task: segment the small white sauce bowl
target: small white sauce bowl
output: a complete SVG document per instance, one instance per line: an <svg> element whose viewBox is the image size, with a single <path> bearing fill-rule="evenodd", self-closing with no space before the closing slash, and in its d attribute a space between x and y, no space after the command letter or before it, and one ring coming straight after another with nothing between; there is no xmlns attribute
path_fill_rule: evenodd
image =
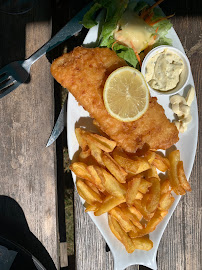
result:
<svg viewBox="0 0 202 270"><path fill-rule="evenodd" d="M188 59L186 55L181 51L178 49L174 47L165 45L161 45L161 46L156 47L149 52L144 59L142 64L141 71L141 72L145 78L146 68L147 64L149 59L158 53L162 52L166 49L176 54L183 60L184 66L184 67L180 76L179 82L176 87L168 91L162 91L151 88L151 86L147 83L149 89L151 93L157 93L163 95L169 95L177 93L186 86L187 83L191 72L190 64Z"/></svg>

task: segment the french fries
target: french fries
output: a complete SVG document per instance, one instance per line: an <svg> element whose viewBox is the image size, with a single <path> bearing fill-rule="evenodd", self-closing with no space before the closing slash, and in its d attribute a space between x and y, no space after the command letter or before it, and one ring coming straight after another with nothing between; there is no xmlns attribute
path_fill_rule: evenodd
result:
<svg viewBox="0 0 202 270"><path fill-rule="evenodd" d="M103 166L104 166L104 164L102 158L102 149L101 149L94 144L90 139L88 142L89 149L91 154L98 163L99 164ZM89 137L91 136L86 136Z"/></svg>
<svg viewBox="0 0 202 270"><path fill-rule="evenodd" d="M157 210L151 219L147 224L145 229L144 230L145 234L148 234L155 230L157 225L160 223L168 212L169 211Z"/></svg>
<svg viewBox="0 0 202 270"><path fill-rule="evenodd" d="M155 152L151 151L147 151L149 152L146 152L144 156L148 161L151 165L152 164L155 158Z"/></svg>
<svg viewBox="0 0 202 270"><path fill-rule="evenodd" d="M114 208L109 211L109 214L117 220L125 232L134 231L136 232L136 228L132 222L131 221L129 217L123 212L121 208L117 207Z"/></svg>
<svg viewBox="0 0 202 270"><path fill-rule="evenodd" d="M180 154L178 150L171 152L167 158L149 149L148 145L134 154L129 154L117 147L115 142L99 135L77 128L75 132L81 151L79 155L79 161L72 163L69 168L78 176L76 183L78 193L85 201L85 212L93 211L95 216L99 216L105 213L108 213L108 223L111 230L115 236L125 247L128 253L132 253L136 249L149 250L153 247L153 243L149 238L149 233L153 232L167 214L174 201L172 194L172 190L178 195L184 194L191 189L184 172L183 163L180 159ZM158 171L169 173L167 180L161 180L161 176L158 175Z"/></svg>
<svg viewBox="0 0 202 270"><path fill-rule="evenodd" d="M159 209L162 210L168 210L171 206L173 203L175 199L174 198L171 194L171 192L167 191L169 192L165 193L162 195L161 196L159 203Z"/></svg>
<svg viewBox="0 0 202 270"><path fill-rule="evenodd" d="M170 183L173 190L177 195L182 195L186 194L186 191L191 191L191 188L186 178L183 167L183 163L184 162L180 161L180 154L179 150L175 150L169 154L170 167L169 176Z"/></svg>
<svg viewBox="0 0 202 270"><path fill-rule="evenodd" d="M132 213L129 209L126 204L124 205L123 203L120 207L125 218L126 219L131 221L137 228L142 229L143 229L143 227L141 223L140 224L140 219L137 219L139 218L135 215L137 214Z"/></svg>
<svg viewBox="0 0 202 270"><path fill-rule="evenodd" d="M115 153L113 153L113 156L117 163L127 171L125 172L128 172L135 175L147 170L150 168L150 164L149 163L146 159L147 158L140 157L136 157L132 159L125 157L122 156Z"/></svg>
<svg viewBox="0 0 202 270"><path fill-rule="evenodd" d="M126 181L127 173L113 158L107 153L103 153L102 158L104 164L111 174L121 183L125 183Z"/></svg>
<svg viewBox="0 0 202 270"><path fill-rule="evenodd" d="M128 253L133 253L135 249L135 246L132 240L129 236L122 228L115 218L111 217L111 219L112 225L114 229L116 232L117 235L118 233L120 240L121 238L121 241L125 247Z"/></svg>
<svg viewBox="0 0 202 270"><path fill-rule="evenodd" d="M143 216L143 218L147 221L149 221L152 217L154 214L150 212L146 209L146 205L144 203L143 204L141 200L135 200L134 205L139 211Z"/></svg>
<svg viewBox="0 0 202 270"><path fill-rule="evenodd" d="M92 178L90 173L89 173L87 169L87 165L85 163L81 162L75 162L70 165L70 170L72 170L76 175L76 176L81 178L87 180L91 181Z"/></svg>
<svg viewBox="0 0 202 270"><path fill-rule="evenodd" d="M118 240L122 242L121 236L119 234L114 225L113 217L109 214L108 217L108 223L110 228L112 232Z"/></svg>
<svg viewBox="0 0 202 270"><path fill-rule="evenodd" d="M146 194L148 191L149 187L151 187L152 183L148 181L145 179L141 179L140 185L139 185L138 189L141 193Z"/></svg>
<svg viewBox="0 0 202 270"><path fill-rule="evenodd" d="M88 159L86 158L89 158L91 155L90 149L85 150L87 151L81 151L79 155L79 161L84 162Z"/></svg>
<svg viewBox="0 0 202 270"><path fill-rule="evenodd" d="M88 212L93 211L93 212L97 211L100 206L100 203L98 202L94 202L93 204L89 204L86 202L84 203L85 211L86 212Z"/></svg>
<svg viewBox="0 0 202 270"><path fill-rule="evenodd" d="M160 197L160 182L158 178L152 177L153 178L149 178L149 180L152 184L150 190L148 194L149 199L146 202L146 207L148 211L152 213L153 212L157 209L159 203Z"/></svg>
<svg viewBox="0 0 202 270"><path fill-rule="evenodd" d="M163 172L166 172L170 167L170 163L168 159L156 153L155 152L155 157L152 162L152 166L153 165L159 170Z"/></svg>
<svg viewBox="0 0 202 270"><path fill-rule="evenodd" d="M160 193L162 194L166 193L170 191L170 184L169 179L165 179L167 180L161 181L161 188Z"/></svg>
<svg viewBox="0 0 202 270"><path fill-rule="evenodd" d="M142 177L135 176L137 177L133 177L128 183L128 186L126 196L126 200L127 204L132 205L133 205L137 195L139 186L140 186L141 178Z"/></svg>
<svg viewBox="0 0 202 270"><path fill-rule="evenodd" d="M111 152L116 146L116 142L108 139L104 137L97 134L91 133L80 128L76 128L75 131L75 132L79 145L82 149L82 150L86 150L87 146L89 146L89 142L90 143L96 146L100 149L106 152Z"/></svg>
<svg viewBox="0 0 202 270"><path fill-rule="evenodd" d="M134 246L135 244L135 249L145 250L148 251L152 249L153 247L153 243L148 237L144 236L142 237L140 237L132 239Z"/></svg>
<svg viewBox="0 0 202 270"><path fill-rule="evenodd" d="M130 207L129 205L128 209L131 213L135 215L139 221L141 221L143 217L143 216L140 211L139 211L133 206Z"/></svg>
<svg viewBox="0 0 202 270"><path fill-rule="evenodd" d="M90 173L91 177L91 182L94 183L95 187L96 185L98 189L102 192L106 191L105 190L104 185L103 187L102 181L97 172L97 168L96 170L97 166L95 165L90 165L88 166L87 167L87 171Z"/></svg>
<svg viewBox="0 0 202 270"><path fill-rule="evenodd" d="M159 178L156 167L153 165L151 165L150 169L146 171L147 175L147 178L150 178L154 177Z"/></svg>
<svg viewBox="0 0 202 270"><path fill-rule="evenodd" d="M125 202L125 198L115 197L111 196L107 196L103 201L103 202L100 206L94 213L95 216L99 216L107 212L108 212L115 207Z"/></svg>
<svg viewBox="0 0 202 270"><path fill-rule="evenodd" d="M95 202L102 202L102 199L98 193L96 192L86 184L83 180L79 179L78 178L76 184L79 195L84 199L87 203L92 204Z"/></svg>
<svg viewBox="0 0 202 270"><path fill-rule="evenodd" d="M88 148L87 141L86 143L85 137L84 135L85 131L79 128L76 128L75 130L75 134L80 147L81 147L82 151L83 151L85 152Z"/></svg>
<svg viewBox="0 0 202 270"><path fill-rule="evenodd" d="M187 191L191 191L191 189L190 185L187 180L184 172L183 165L183 161L179 161L177 167L177 173L179 180L181 186Z"/></svg>
<svg viewBox="0 0 202 270"><path fill-rule="evenodd" d="M95 186L92 182L85 180L85 184L89 186L93 191L100 195L100 192L96 186L96 184Z"/></svg>
<svg viewBox="0 0 202 270"><path fill-rule="evenodd" d="M112 195L116 197L124 198L126 193L126 187L120 183L108 172L104 169L99 167L96 167L96 170L100 178L101 178L102 184L107 192Z"/></svg>

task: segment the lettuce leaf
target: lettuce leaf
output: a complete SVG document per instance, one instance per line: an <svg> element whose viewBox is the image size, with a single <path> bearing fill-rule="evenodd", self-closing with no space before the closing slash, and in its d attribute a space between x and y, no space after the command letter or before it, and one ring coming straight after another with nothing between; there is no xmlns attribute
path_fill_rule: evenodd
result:
<svg viewBox="0 0 202 270"><path fill-rule="evenodd" d="M170 21L166 19L167 20L163 20L157 23L153 26L155 30L158 28L158 34L160 38L164 37L168 32L172 26L171 22ZM157 20L165 16L165 15L160 8L154 8L154 16L152 18L153 21Z"/></svg>
<svg viewBox="0 0 202 270"><path fill-rule="evenodd" d="M129 0L95 0L95 3L86 14L85 14L81 23L82 23L84 27L89 29L97 24L95 18L97 11L103 8L106 10L106 15L102 28L100 36L100 46L107 46L109 37L111 36L113 31L117 28L117 24L126 8L127 8Z"/></svg>
<svg viewBox="0 0 202 270"><path fill-rule="evenodd" d="M96 2L87 12L84 16L82 21L81 22L85 28L89 29L96 25L97 25L97 23L95 19L95 15L97 11L101 8L102 8L102 5L101 4Z"/></svg>
<svg viewBox="0 0 202 270"><path fill-rule="evenodd" d="M107 10L106 18L100 35L100 46L107 46L109 37L112 36L113 31L116 29L118 22L126 9L128 4L128 0L114 0L112 1L108 1L107 5L105 6Z"/></svg>
<svg viewBox="0 0 202 270"><path fill-rule="evenodd" d="M136 66L140 64L139 63L135 54L133 50L134 49L129 48L125 46L124 45L125 49L124 47L119 53L118 51L116 52L119 57L124 59L128 64L136 68L138 67Z"/></svg>
<svg viewBox="0 0 202 270"><path fill-rule="evenodd" d="M137 1L135 8L133 10L134 12L139 14L142 9L143 11L143 8L149 7L148 3L147 3L144 1L139 1L138 3Z"/></svg>
<svg viewBox="0 0 202 270"><path fill-rule="evenodd" d="M101 32L99 38L99 47L107 47L113 49L119 57L123 58L128 64L134 67L138 67L139 63L133 49L126 46L115 43L115 40L113 36L113 33L117 26L118 22L121 18L126 9L131 9L135 14L140 14L141 10L149 6L147 2L143 1L115 0L94 0L94 4L91 8L85 15L83 19L82 23L86 28L90 28L97 24L95 20L96 15L99 10L104 9L106 13L105 17L101 26ZM169 20L163 20L153 25L154 31L158 28L158 38L156 42L152 47L153 48L160 45L172 45L172 40L166 37L167 34L172 25ZM160 8L157 7L153 9L154 14L151 21L157 20L165 16Z"/></svg>
<svg viewBox="0 0 202 270"><path fill-rule="evenodd" d="M172 40L171 39L164 36L165 37L161 37L156 41L158 42L154 43L152 48L154 48L161 45L170 45L171 47L172 43Z"/></svg>
<svg viewBox="0 0 202 270"><path fill-rule="evenodd" d="M129 65L136 67L139 63L135 54L133 50L133 49L130 48L126 46L116 43L115 43L113 47L113 49L119 57L123 58Z"/></svg>

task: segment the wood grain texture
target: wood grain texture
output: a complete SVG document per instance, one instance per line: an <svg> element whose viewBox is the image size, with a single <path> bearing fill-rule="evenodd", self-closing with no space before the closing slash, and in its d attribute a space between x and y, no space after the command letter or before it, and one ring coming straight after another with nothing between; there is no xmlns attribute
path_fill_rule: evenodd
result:
<svg viewBox="0 0 202 270"><path fill-rule="evenodd" d="M201 204L202 199L201 194L200 180L202 169L201 155L202 151L201 145L202 131L199 127L198 141L198 146L194 165L190 179L192 188L192 192L183 197L179 203L164 233L158 250L157 261L158 269L163 270L169 270L173 269L182 270L199 270L202 268L201 261L201 219L202 221L201 212L202 209ZM181 41L187 55L190 61L196 89L199 112L199 126L202 124L202 95L201 91L202 83L202 64L201 60L202 54L202 17L200 13L200 1L165 1L162 8L168 11L166 15L176 12L176 16L172 20L173 25ZM104 240L87 214L84 213L84 209L75 190L75 234L76 256L76 269L80 270L87 269L113 269L113 259L110 252L106 253ZM126 270L149 269L141 266L131 266Z"/></svg>
<svg viewBox="0 0 202 270"><path fill-rule="evenodd" d="M0 100L0 195L5 195L15 200L16 204L20 206L28 225L30 231L36 239L40 241L49 254L57 268L59 267L59 260L57 226L57 201L56 178L56 158L54 145L48 148L45 147L54 123L54 105L53 80L50 71L50 64L44 55L43 57L32 66L30 82L22 85L10 94ZM0 48L1 52L0 65L1 67L10 62L16 60L20 60L30 55L34 52L50 39L51 35L50 5L50 1L36 1L37 4L32 11L24 15L16 16L0 14L0 33L1 41ZM54 269L54 265L50 263L51 267L47 269ZM18 222L13 219L13 223ZM33 246L34 242L29 244Z"/></svg>
<svg viewBox="0 0 202 270"><path fill-rule="evenodd" d="M68 262L67 249L67 242L63 242L61 243L60 244L60 266L62 267L66 267L68 266Z"/></svg>
<svg viewBox="0 0 202 270"><path fill-rule="evenodd" d="M75 233L76 253L76 269L81 269L85 270L92 269L97 269L99 264L99 268L104 270L108 269L112 269L111 262L107 267L107 253L105 250L105 246L106 246L105 242L97 228L92 221L88 215L84 212L84 208L76 191L75 194L75 229L76 235Z"/></svg>
<svg viewBox="0 0 202 270"><path fill-rule="evenodd" d="M83 270L96 269L109 270L113 270L113 257L111 252L106 252L106 243L99 231L87 213L84 212L84 208L78 195L77 191L75 191L75 199L74 203L75 211L75 240L76 248L75 252L76 260L76 270L82 269ZM128 269L133 270L137 270L137 267Z"/></svg>
<svg viewBox="0 0 202 270"><path fill-rule="evenodd" d="M200 180L202 169L201 155L202 151L201 145L202 133L200 128L202 116L201 107L202 109L202 96L201 92L202 82L201 78L202 76L202 64L201 60L202 54L202 38L201 34L202 24L202 16L188 16L188 13L183 16L175 16L172 20L175 29L178 34L187 55L190 61L191 67L196 89L199 112L199 125L198 144L194 166L191 175L190 179L192 190L191 192L182 197L165 231L160 244L157 258L159 269L169 270L170 269L189 270L194 269L198 270L202 268L201 261L201 231L202 209L201 204L202 200L201 193Z"/></svg>

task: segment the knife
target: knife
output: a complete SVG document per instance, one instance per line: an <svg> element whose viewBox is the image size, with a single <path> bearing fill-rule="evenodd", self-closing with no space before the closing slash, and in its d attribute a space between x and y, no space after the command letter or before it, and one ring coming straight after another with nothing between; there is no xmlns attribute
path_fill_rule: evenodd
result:
<svg viewBox="0 0 202 270"><path fill-rule="evenodd" d="M87 5L78 13L58 32L56 34L50 41L46 43L46 52L48 52L60 44L64 41L77 34L82 30L83 26L80 22L82 21L83 17L88 10L89 10L92 5L92 2L91 2Z"/></svg>
<svg viewBox="0 0 202 270"><path fill-rule="evenodd" d="M79 23L83 18L84 14L89 10L92 5L92 2L86 6L73 18L57 33L55 37L57 36L57 42L55 42L53 46L49 46L48 51L49 51L59 44L63 41L80 32L83 27L83 25ZM62 108L58 118L52 132L47 144L46 147L50 146L59 136L62 132L64 128L66 116L66 112L65 107L66 109L67 100L66 100Z"/></svg>
<svg viewBox="0 0 202 270"><path fill-rule="evenodd" d="M63 105L57 120L55 125L53 129L49 139L47 143L46 147L50 146L59 136L62 132L64 128L66 121L66 113L67 99L66 99Z"/></svg>

